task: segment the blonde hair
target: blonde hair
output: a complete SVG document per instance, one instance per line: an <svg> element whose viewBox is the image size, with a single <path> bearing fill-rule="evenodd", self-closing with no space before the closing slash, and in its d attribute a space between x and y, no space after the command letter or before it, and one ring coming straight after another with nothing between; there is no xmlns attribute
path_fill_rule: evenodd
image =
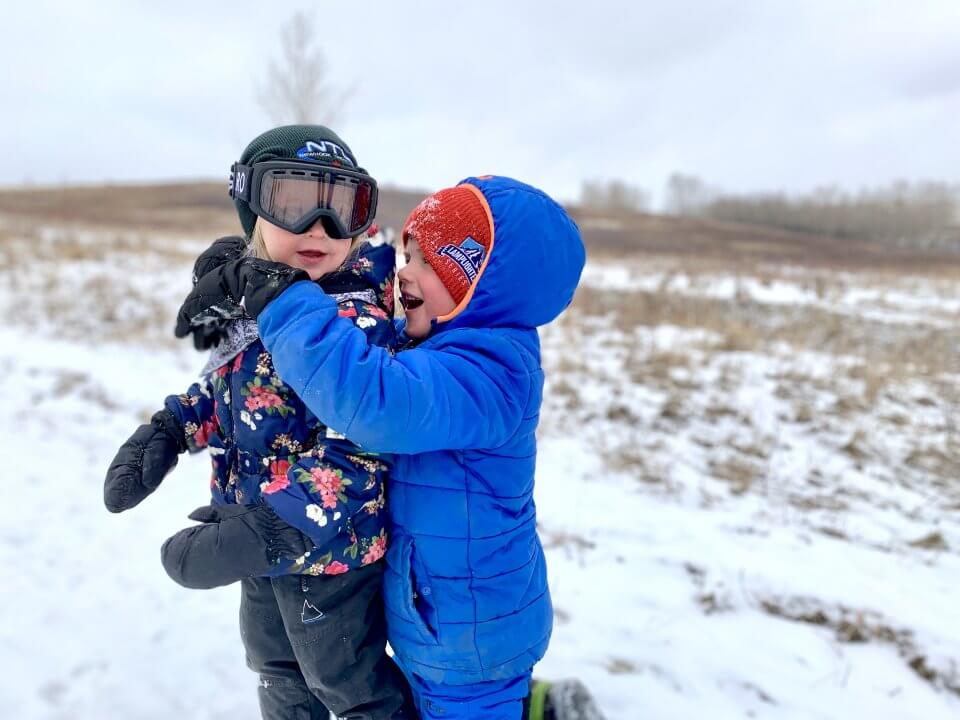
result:
<svg viewBox="0 0 960 720"><path fill-rule="evenodd" d="M253 229L247 249L246 256L272 261L266 246L261 224L264 220L258 216ZM362 235L351 238L350 247L344 260L337 270L326 274L317 280L336 272L356 256L361 246L366 238Z"/></svg>

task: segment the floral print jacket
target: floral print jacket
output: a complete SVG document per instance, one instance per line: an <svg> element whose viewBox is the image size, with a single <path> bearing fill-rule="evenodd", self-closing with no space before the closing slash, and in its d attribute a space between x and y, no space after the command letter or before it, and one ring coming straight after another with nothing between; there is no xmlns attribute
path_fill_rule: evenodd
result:
<svg viewBox="0 0 960 720"><path fill-rule="evenodd" d="M296 561L283 563L273 574L337 574L378 561L385 553L387 540L384 495L388 465L377 454L369 454L320 422L276 373L269 353L260 341L253 320L234 321L216 352L240 350L215 366L185 393L168 397L164 405L178 417L191 452L209 449L213 470L210 484L213 504L268 504L285 520L309 537L315 548ZM343 270L322 280L320 285L337 301L340 315L353 321L372 343L390 348L396 339L392 318L394 254L391 246L365 247Z"/></svg>

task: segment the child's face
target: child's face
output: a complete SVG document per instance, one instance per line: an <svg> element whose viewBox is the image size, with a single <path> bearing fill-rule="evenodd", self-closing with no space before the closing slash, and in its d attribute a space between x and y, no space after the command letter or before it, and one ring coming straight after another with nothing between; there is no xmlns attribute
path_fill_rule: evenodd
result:
<svg viewBox="0 0 960 720"><path fill-rule="evenodd" d="M350 250L351 240L330 238L326 233L320 220L304 233L295 234L274 225L260 217L262 235L267 251L272 260L305 270L313 281L336 270L343 264Z"/></svg>
<svg viewBox="0 0 960 720"><path fill-rule="evenodd" d="M406 264L398 273L401 300L405 308L406 324L406 333L413 338L424 338L430 333L432 319L448 314L456 307L456 303L433 269L425 259L415 238L411 233L408 238L405 249Z"/></svg>

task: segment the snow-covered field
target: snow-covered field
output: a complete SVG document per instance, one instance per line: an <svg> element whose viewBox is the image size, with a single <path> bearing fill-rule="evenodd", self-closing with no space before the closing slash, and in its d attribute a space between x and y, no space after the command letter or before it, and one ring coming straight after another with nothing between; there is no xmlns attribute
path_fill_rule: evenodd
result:
<svg viewBox="0 0 960 720"><path fill-rule="evenodd" d="M610 720L650 718L951 718L960 716L960 429L960 296L956 274L930 277L761 268L738 272L639 260L591 263L574 308L542 334L549 383L541 433L537 499L557 616L554 641L537 674L546 677L580 676L590 685ZM187 388L203 359L171 336L173 313L189 282L190 261L206 240L32 227L11 220L0 224L0 381L7 404L0 439L12 501L0 530L4 622L0 624L0 716L17 720L256 717L255 678L245 667L237 630L237 587L209 592L185 591L168 580L159 563L159 545L207 495L207 458L185 458L157 493L133 511L113 517L102 506L102 476L116 448L171 393Z"/></svg>

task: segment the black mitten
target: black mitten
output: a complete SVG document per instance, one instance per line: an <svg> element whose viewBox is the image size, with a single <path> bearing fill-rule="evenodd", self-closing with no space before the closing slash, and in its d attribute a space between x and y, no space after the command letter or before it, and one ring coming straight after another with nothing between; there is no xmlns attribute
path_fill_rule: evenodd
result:
<svg viewBox="0 0 960 720"><path fill-rule="evenodd" d="M198 256L193 269L193 285L196 286L200 278L229 261L240 258L244 255L247 245L244 239L238 236L229 236L218 239L206 250ZM202 325L198 325L191 328L192 337L195 348L202 351L219 344L223 336L224 327L230 318L219 318L211 316Z"/></svg>
<svg viewBox="0 0 960 720"><path fill-rule="evenodd" d="M181 586L196 589L207 589L230 584L243 578L267 575L282 559L293 560L305 554L313 545L300 531L281 520L269 506L212 505L199 508L188 516L202 524L181 530L164 542L161 551L162 563L169 576Z"/></svg>
<svg viewBox="0 0 960 720"><path fill-rule="evenodd" d="M178 313L175 333L177 337L184 337L192 332L194 328L219 323L224 320L242 317L245 311L247 316L255 319L268 303L296 282L310 279L306 271L283 264L255 258L242 258L229 261L215 268L199 279L195 287L184 301Z"/></svg>
<svg viewBox="0 0 960 720"><path fill-rule="evenodd" d="M199 255L194 263L193 274L193 284L195 287L200 278L229 261L237 259L243 256L247 246L245 240L239 236L227 236L215 240L212 245Z"/></svg>
<svg viewBox="0 0 960 720"><path fill-rule="evenodd" d="M117 513L134 507L157 488L165 477L177 464L179 454L187 450L187 446L183 431L176 417L168 410L164 409L154 414L149 424L141 425L119 449L108 470L104 484L104 502L109 511Z"/></svg>

